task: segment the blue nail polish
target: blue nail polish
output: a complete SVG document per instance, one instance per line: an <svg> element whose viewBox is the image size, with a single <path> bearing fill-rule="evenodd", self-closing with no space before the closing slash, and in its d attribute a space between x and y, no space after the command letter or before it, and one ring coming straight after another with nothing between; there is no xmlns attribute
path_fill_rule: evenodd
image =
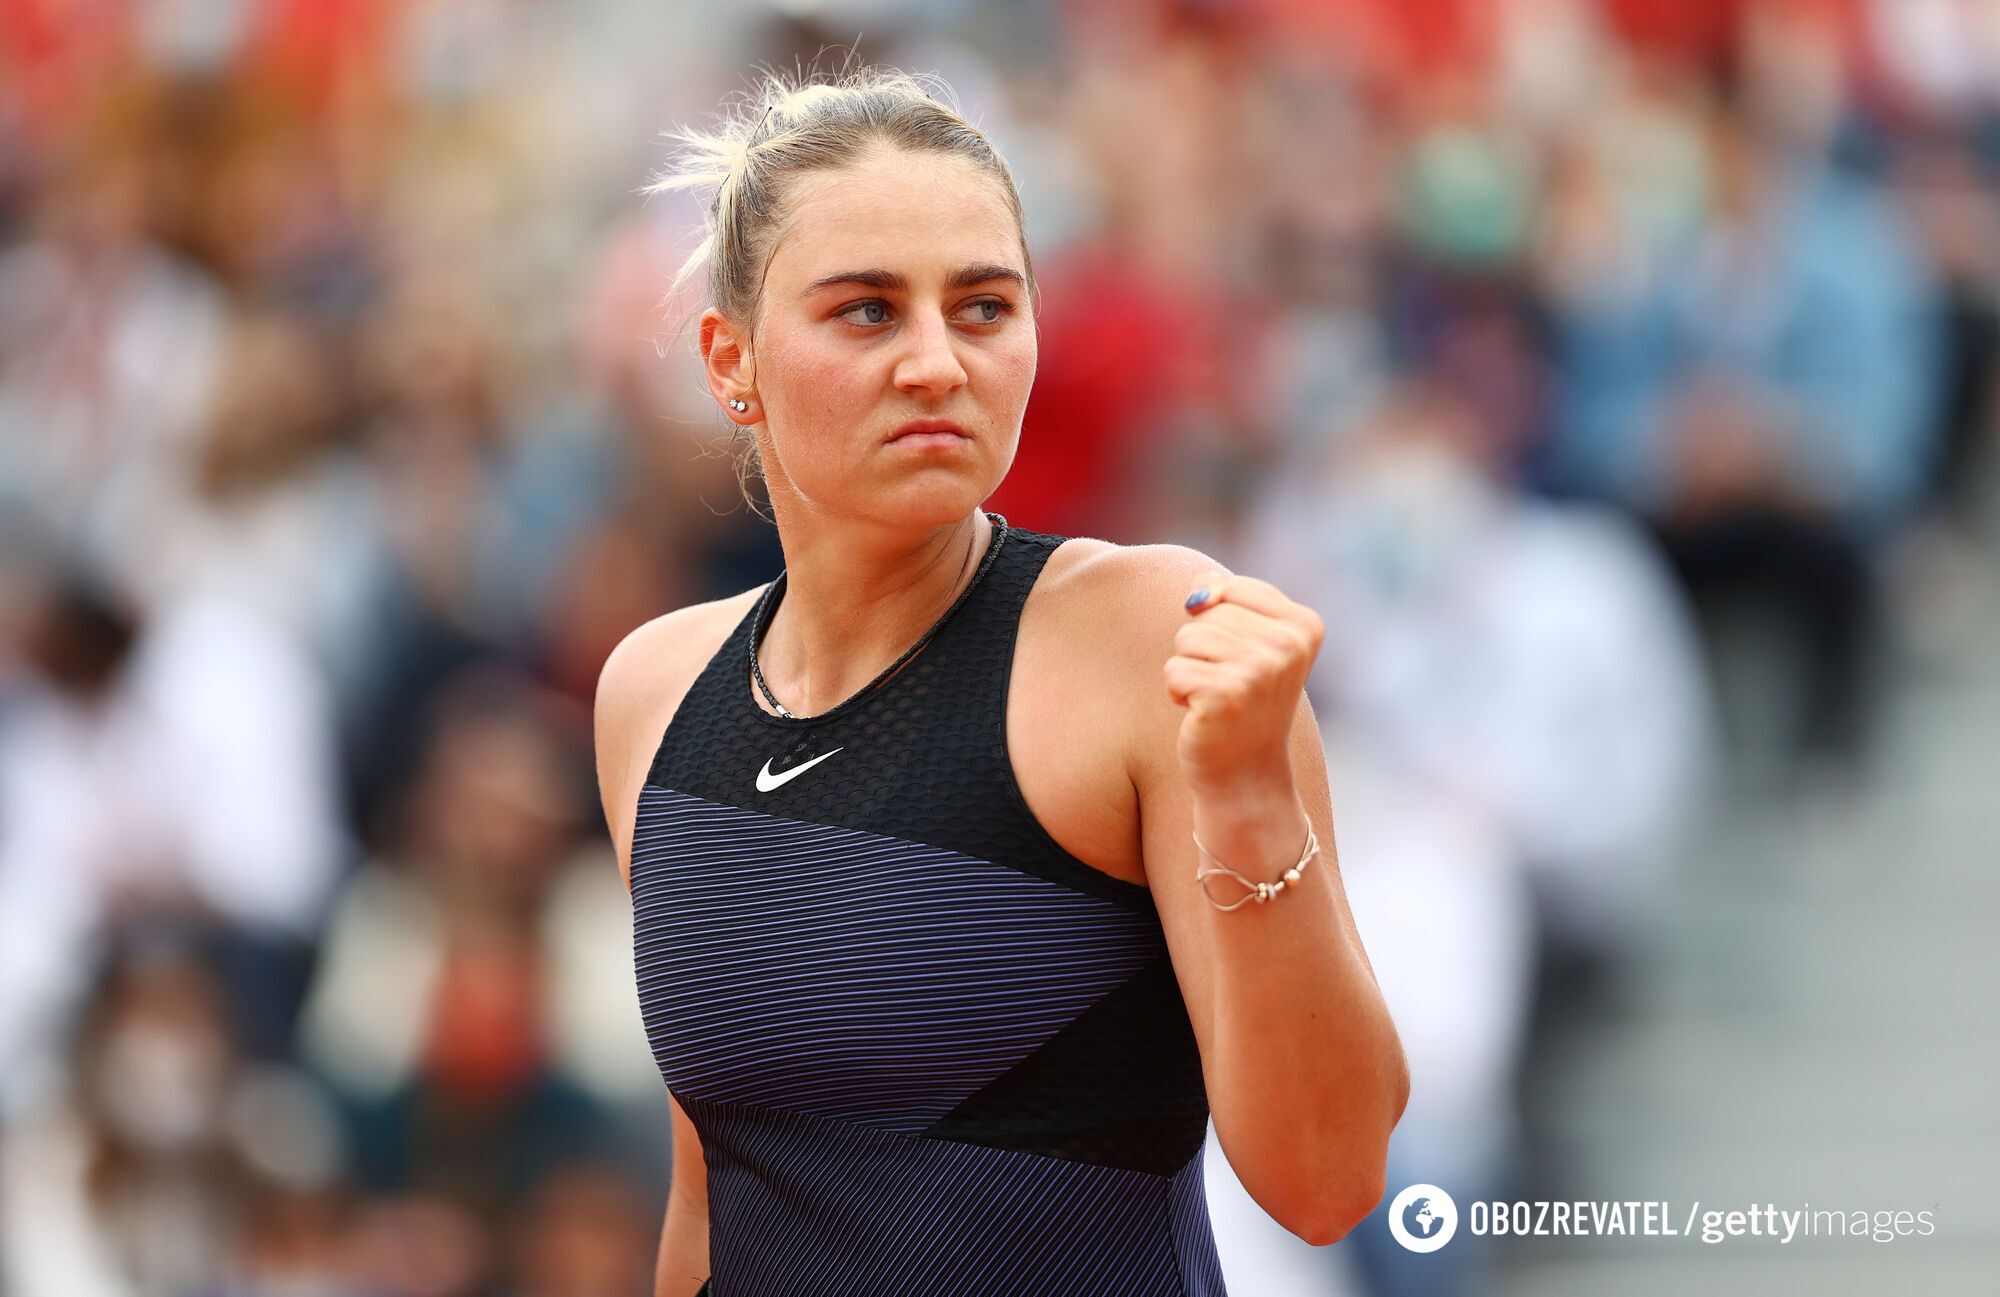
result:
<svg viewBox="0 0 2000 1297"><path fill-rule="evenodd" d="M1185 606L1187 610L1192 611L1203 603L1209 598L1210 592L1207 588L1201 588L1192 593L1186 601Z"/></svg>

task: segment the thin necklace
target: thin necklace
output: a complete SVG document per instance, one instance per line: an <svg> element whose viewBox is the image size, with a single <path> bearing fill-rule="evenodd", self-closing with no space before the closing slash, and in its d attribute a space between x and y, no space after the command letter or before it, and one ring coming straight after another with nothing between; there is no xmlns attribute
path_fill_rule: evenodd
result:
<svg viewBox="0 0 2000 1297"><path fill-rule="evenodd" d="M789 711L775 696L762 675L757 653L757 646L765 631L777 597L785 583L786 573L783 569L759 600L750 637L749 657L752 674L759 689L781 717L791 719L819 719L848 707L881 686L929 642L967 599L993 564L1008 533L1009 525L1003 516L988 511L987 516L994 529L988 549L972 579L940 617L898 659L862 688L826 711L802 718Z"/></svg>

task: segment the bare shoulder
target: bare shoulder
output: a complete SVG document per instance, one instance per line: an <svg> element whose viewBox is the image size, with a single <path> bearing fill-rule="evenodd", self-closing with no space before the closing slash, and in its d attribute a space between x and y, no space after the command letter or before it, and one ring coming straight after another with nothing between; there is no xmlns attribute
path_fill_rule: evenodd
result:
<svg viewBox="0 0 2000 1297"><path fill-rule="evenodd" d="M630 820L654 749L693 682L760 595L762 586L726 598L692 605L656 617L631 630L612 651L601 670L594 702L594 742L600 794L621 870L629 875Z"/></svg>
<svg viewBox="0 0 2000 1297"><path fill-rule="evenodd" d="M653 618L630 631L611 652L601 670L595 698L596 725L617 727L635 712L646 712L664 696L683 694L762 591L759 587L726 598L687 606Z"/></svg>
<svg viewBox="0 0 2000 1297"><path fill-rule="evenodd" d="M1080 690L1117 706L1116 740L1125 753L1127 767L1151 750L1163 726L1177 724L1174 708L1160 677L1179 628L1186 620L1185 600L1208 574L1230 569L1199 549L1175 544L1126 545L1080 537L1058 548L1033 595L1047 660L1067 663Z"/></svg>
<svg viewBox="0 0 2000 1297"><path fill-rule="evenodd" d="M1111 620L1119 609L1142 608L1156 602L1156 596L1185 584L1184 599L1204 573L1229 570L1223 563L1195 548L1177 544L1126 545L1096 538L1080 537L1068 540L1055 551L1034 591L1039 600L1046 590L1049 603L1086 619Z"/></svg>
<svg viewBox="0 0 2000 1297"><path fill-rule="evenodd" d="M1166 587L1176 587L1212 571L1228 572L1227 567L1215 558L1194 547L1167 543L1124 545L1095 540L1097 548L1087 556L1090 577L1108 588L1122 587L1142 595L1155 594Z"/></svg>
<svg viewBox="0 0 2000 1297"><path fill-rule="evenodd" d="M1230 571L1224 564L1196 548L1175 544L1124 545L1083 537L1059 547L1044 578L1036 587L1035 596L1042 599L1046 585L1050 619L1071 643L1090 643L1099 658L1124 667L1137 660L1162 664L1178 628L1185 619L1185 601L1207 574Z"/></svg>

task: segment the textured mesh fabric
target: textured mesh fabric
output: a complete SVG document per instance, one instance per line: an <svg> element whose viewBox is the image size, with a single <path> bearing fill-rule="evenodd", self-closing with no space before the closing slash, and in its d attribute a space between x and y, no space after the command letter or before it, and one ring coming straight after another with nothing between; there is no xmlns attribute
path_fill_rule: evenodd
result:
<svg viewBox="0 0 2000 1297"><path fill-rule="evenodd" d="M648 782L721 802L823 824L836 824L943 846L1052 879L1141 912L1154 912L1149 889L1104 873L1074 858L1050 837L1026 806L1007 757L1004 724L1006 696L1021 609L1041 569L1062 538L1010 528L1000 556L955 615L900 673L854 707L821 717L790 719L764 712L754 701L748 668L751 617L745 616L683 700L656 754ZM758 793L755 780L768 758L773 776L837 747L865 755L862 760L835 759L770 793Z"/></svg>
<svg viewBox="0 0 2000 1297"><path fill-rule="evenodd" d="M648 1034L663 1075L700 1132L709 1170L713 1297L752 1293L1075 1293L1211 1297L1224 1291L1200 1186L1201 1148L1208 1112L1195 1041L1149 890L1094 869L1059 847L1025 806L1005 748L1005 698L1023 602L1061 537L1013 530L986 575L926 647L881 688L821 718L778 718L755 705L747 666L754 615L744 617L692 687L663 738L642 793L632 853L635 966ZM758 774L795 777L759 792Z"/></svg>

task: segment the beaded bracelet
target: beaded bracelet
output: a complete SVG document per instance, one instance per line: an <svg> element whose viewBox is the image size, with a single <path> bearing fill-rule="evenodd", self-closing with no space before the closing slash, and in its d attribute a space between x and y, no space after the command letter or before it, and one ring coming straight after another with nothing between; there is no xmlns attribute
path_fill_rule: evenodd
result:
<svg viewBox="0 0 2000 1297"><path fill-rule="evenodd" d="M1197 848L1216 865L1198 869L1196 877L1211 905L1220 911L1231 911L1252 900L1263 903L1277 896L1288 884L1297 885L1301 879L1302 872L1319 850L1316 834L1308 817L1306 841L1299 858L1275 883L1255 882L1227 866L1191 833ZM1217 874L1224 874L1240 882L1251 891L1233 903L1225 905L1217 902L1206 886L1206 879Z"/></svg>

